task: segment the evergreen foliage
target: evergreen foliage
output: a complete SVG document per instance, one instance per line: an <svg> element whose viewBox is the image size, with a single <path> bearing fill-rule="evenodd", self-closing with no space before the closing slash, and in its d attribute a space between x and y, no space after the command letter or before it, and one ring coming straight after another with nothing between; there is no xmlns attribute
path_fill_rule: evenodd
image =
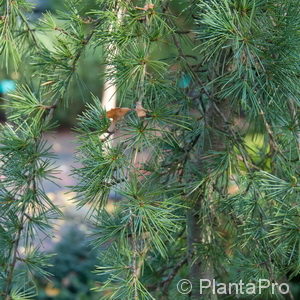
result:
<svg viewBox="0 0 300 300"><path fill-rule="evenodd" d="M49 129L56 106L67 101L73 81L82 84L77 66L88 49L103 49L106 67L102 77L116 85L119 104L127 113L116 110L112 121L96 96L79 119L77 129L79 145L77 157L82 166L73 170L79 184L74 187L78 208L87 205L91 208L89 216L94 225L93 244L101 257L96 273L106 275L106 282L94 288L102 294L101 299L160 299L179 298L175 282L179 275L190 279L194 288L186 298L199 299L199 278L215 278L220 282L257 282L261 278L277 282L291 280L299 274L300 265L299 200L299 90L300 9L296 0L240 0L152 1L98 0L95 9L86 9L84 0L68 1L66 10L58 16L64 23L57 22L49 12L34 28L24 16L28 6L27 1L8 1L1 2L1 56L7 68L12 64L17 67L22 57L32 55L31 62L36 81L30 86L20 86L15 94L10 96L6 105L9 115L8 123L1 129L1 182L2 200L0 226L1 289L4 299L27 299L35 296L30 283L31 272L43 272L40 265L45 265L45 259L33 245L37 232L49 228L49 220L60 213L43 192L41 179L52 179L51 151L43 143L42 133ZM36 31L57 31L54 48L47 48L36 38ZM121 196L113 213L105 210L111 191ZM20 275L15 272L17 260L28 265L28 271ZM285 299L278 291L272 296L267 289L262 299ZM216 299L209 292L202 299ZM20 253L21 245L31 252Z"/></svg>
<svg viewBox="0 0 300 300"><path fill-rule="evenodd" d="M96 281L100 278L93 271L97 262L97 251L92 249L92 246L89 244L84 232L78 229L74 226L63 233L62 238L57 244L54 250L56 254L49 261L51 265L45 269L51 274L46 280L43 276L36 275L39 293L37 299L42 300L53 299L53 298L62 300L67 299L81 300L98 299L99 295L91 290L94 286ZM76 245L76 247L70 247L70 245Z"/></svg>

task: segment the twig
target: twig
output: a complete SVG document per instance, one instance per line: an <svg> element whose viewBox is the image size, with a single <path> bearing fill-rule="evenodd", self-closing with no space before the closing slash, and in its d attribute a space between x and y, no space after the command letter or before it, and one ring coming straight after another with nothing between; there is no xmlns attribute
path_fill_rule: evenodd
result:
<svg viewBox="0 0 300 300"><path fill-rule="evenodd" d="M4 287L4 292L5 300L10 300L10 296L11 287L13 279L13 276L17 260L17 253L19 245L21 239L21 235L23 228L24 217L25 205L26 202L24 201L22 208L23 213L21 217L19 226L18 230L16 234L16 237L14 241L13 247L11 251L10 256L12 255L11 264L10 262L9 267L7 271L6 281Z"/></svg>
<svg viewBox="0 0 300 300"><path fill-rule="evenodd" d="M19 15L21 19L25 25L27 29L27 30L30 34L34 42L37 46L39 45L35 35L34 32L36 31L30 27L28 22L27 20L21 12L20 11Z"/></svg>
<svg viewBox="0 0 300 300"><path fill-rule="evenodd" d="M149 290L155 290L159 288L162 288L162 292L165 296L167 294L167 290L172 281L175 277L183 265L187 263L188 261L187 257L185 257L175 265L172 269L167 277L162 281L157 284L156 284L149 286L148 287Z"/></svg>
<svg viewBox="0 0 300 300"><path fill-rule="evenodd" d="M192 32L191 30L185 30L179 31L181 30L175 30L174 32L177 34L188 34Z"/></svg>
<svg viewBox="0 0 300 300"><path fill-rule="evenodd" d="M180 261L172 270L169 274L166 279L161 282L160 284L161 288L162 286L163 294L166 294L169 286L176 275L183 265L187 263L188 259L186 257Z"/></svg>
<svg viewBox="0 0 300 300"><path fill-rule="evenodd" d="M83 41L82 46L79 50L76 55L73 59L72 66L73 73L75 72L77 65L78 61L80 58L84 49L88 43L89 43L96 31L95 28L101 21L100 19L94 23L94 27L92 31L89 34ZM53 117L54 111L59 103L63 98L63 96L58 98L57 98L51 106L47 117L45 120L46 123L50 121Z"/></svg>

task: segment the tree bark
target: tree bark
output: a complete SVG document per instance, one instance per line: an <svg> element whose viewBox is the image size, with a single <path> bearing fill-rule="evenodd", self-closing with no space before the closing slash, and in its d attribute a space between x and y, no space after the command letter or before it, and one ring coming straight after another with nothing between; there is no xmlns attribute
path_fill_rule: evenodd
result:
<svg viewBox="0 0 300 300"><path fill-rule="evenodd" d="M203 223L201 212L205 201L210 201L210 199L206 199L204 190L198 197L187 213L187 232L188 248L189 276L193 287L190 296L191 299L217 299L216 295L209 294L200 295L200 279L207 279L212 281L214 277L213 263L209 257L200 257L196 246L204 243L208 243L212 240L210 234L201 227ZM212 101L206 113L205 120L208 132L205 138L205 146L203 150L204 154L208 151L220 151L225 150L226 146L224 136L221 132L227 132L228 127L230 124L232 113L229 101L225 99L219 102L214 102ZM209 173L209 161L204 161L200 162L201 169L207 174Z"/></svg>

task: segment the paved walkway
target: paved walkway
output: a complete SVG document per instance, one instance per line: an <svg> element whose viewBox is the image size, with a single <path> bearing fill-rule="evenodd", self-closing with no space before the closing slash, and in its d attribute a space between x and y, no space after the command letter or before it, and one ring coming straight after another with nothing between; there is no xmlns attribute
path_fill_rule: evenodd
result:
<svg viewBox="0 0 300 300"><path fill-rule="evenodd" d="M65 131L63 132L55 132L47 134L45 137L49 144L52 145L52 150L57 156L55 163L59 171L58 178L60 179L55 181L55 184L48 181L44 183L44 188L48 196L56 205L60 207L64 215L62 219L56 220L54 222L54 227L55 229L52 238L40 236L43 241L43 248L47 251L51 250L55 244L60 240L63 233L73 226L76 226L82 230L88 232L88 227L85 221L85 216L89 208L85 208L78 210L73 200L72 200L75 195L68 186L74 185L76 183L70 174L73 166L76 166L74 159L76 148L76 141L75 134L69 131Z"/></svg>

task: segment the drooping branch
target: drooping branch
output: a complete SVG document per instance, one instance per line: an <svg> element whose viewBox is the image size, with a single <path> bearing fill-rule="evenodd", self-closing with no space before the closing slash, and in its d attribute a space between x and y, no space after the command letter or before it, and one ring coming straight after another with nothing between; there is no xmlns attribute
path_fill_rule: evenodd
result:
<svg viewBox="0 0 300 300"><path fill-rule="evenodd" d="M6 272L6 278L3 291L3 295L5 300L11 299L10 295L13 283L14 276L17 260L17 255L20 244L22 240L22 236L23 230L25 226L26 218L27 213L26 212L28 203L27 203L26 199L23 199L23 203L20 210L19 214L19 218L18 227L14 237L12 248L9 254L9 261L8 266ZM99 23L101 21L97 21L94 25L95 26L91 32L87 35L82 44L82 46L78 51L72 60L72 67L73 73L76 71L77 65L80 58L86 46L92 38L95 32L95 28ZM57 97L53 104L49 105L45 105L41 107L44 111L44 122L47 124L53 119L54 112L58 105L61 101L63 97ZM35 175L28 179L28 188L24 192L23 197L28 189L34 194L38 193L37 192L36 180ZM34 141L37 145L38 141L36 138ZM36 174L35 168L31 171ZM35 40L36 44L38 42Z"/></svg>

